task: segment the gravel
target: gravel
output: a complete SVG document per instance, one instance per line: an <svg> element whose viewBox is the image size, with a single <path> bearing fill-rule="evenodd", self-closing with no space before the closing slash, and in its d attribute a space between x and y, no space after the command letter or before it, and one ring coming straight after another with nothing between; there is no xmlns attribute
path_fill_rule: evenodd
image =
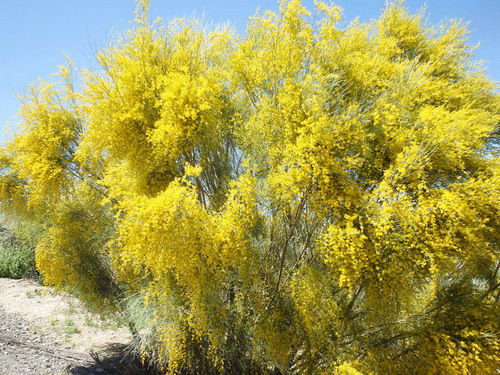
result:
<svg viewBox="0 0 500 375"><path fill-rule="evenodd" d="M99 352L100 366L89 354L76 352L59 348L54 345L52 336L43 336L38 334L31 323L17 314L8 314L0 306L0 375L22 375L26 374L47 375L63 375L126 374L133 375L146 373L139 368L137 363L126 357L126 346L111 347L106 351Z"/></svg>
<svg viewBox="0 0 500 375"><path fill-rule="evenodd" d="M58 358L58 353L56 349L42 337L33 334L29 323L17 315L7 314L4 310L0 309L0 375L35 374L43 375L66 374L85 375L109 373L91 362L91 358L78 360L64 359L60 353ZM36 349L17 343L22 342L35 347L46 348L46 350L53 350L53 354L41 349Z"/></svg>

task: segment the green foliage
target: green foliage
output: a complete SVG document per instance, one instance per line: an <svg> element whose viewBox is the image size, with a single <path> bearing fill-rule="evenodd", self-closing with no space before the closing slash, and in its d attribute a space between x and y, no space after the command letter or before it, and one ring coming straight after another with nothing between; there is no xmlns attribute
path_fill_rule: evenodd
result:
<svg viewBox="0 0 500 375"><path fill-rule="evenodd" d="M43 230L41 226L35 222L24 220L11 220L9 221L4 218L3 222L7 222L6 227L1 227L0 238L0 277L12 278L17 279L24 277L31 277L36 276L35 265L35 258L34 249L39 238Z"/></svg>
<svg viewBox="0 0 500 375"><path fill-rule="evenodd" d="M194 20L178 20L165 27L147 20L148 1L140 1L134 25L128 33L97 53L100 69L80 72L81 88L72 85L73 66L59 68L60 83L38 82L21 102L21 129L1 153L0 201L6 214L35 218L45 230L36 241L36 262L47 284L72 289L93 308L114 312L129 323L137 350L150 365L166 373L245 374L494 374L500 366L500 164L498 153L500 102L495 86L472 59L466 26L458 20L437 27L427 24L423 14L411 15L400 0L387 4L379 19L363 25L356 22L340 29L341 9L318 1L314 15L297 0L283 0L278 13L268 12L251 18L245 35L236 35L232 29L204 29Z"/></svg>
<svg viewBox="0 0 500 375"><path fill-rule="evenodd" d="M0 277L18 279L25 276L34 269L34 264L35 262L33 249L20 247L15 245L3 245L3 247L0 251Z"/></svg>

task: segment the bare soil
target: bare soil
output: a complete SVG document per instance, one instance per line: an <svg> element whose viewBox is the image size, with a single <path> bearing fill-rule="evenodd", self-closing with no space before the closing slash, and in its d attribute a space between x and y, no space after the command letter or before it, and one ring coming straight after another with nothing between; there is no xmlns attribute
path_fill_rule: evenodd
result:
<svg viewBox="0 0 500 375"><path fill-rule="evenodd" d="M131 335L126 327L118 327L116 323L104 320L98 316L90 314L78 300L66 294L55 293L53 289L44 287L32 280L16 280L0 278L0 375L31 374L70 374L79 375L102 374L133 374L132 365L126 366L128 346L131 340Z"/></svg>

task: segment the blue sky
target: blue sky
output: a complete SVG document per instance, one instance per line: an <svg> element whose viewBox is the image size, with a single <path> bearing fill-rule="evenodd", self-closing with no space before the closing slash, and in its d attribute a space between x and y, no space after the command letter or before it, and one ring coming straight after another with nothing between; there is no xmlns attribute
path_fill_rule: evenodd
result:
<svg viewBox="0 0 500 375"><path fill-rule="evenodd" d="M18 103L14 93L22 93L39 77L49 80L51 74L57 71L57 66L65 63L64 52L81 68L93 65L93 56L96 49L105 45L130 26L129 21L134 18L135 1L129 0L0 0L0 143L4 142L9 133L9 129L15 128ZM488 60L487 74L496 81L500 80L500 0L407 0L407 6L413 12L426 5L430 21L435 24L446 18L470 20L471 44L482 42L475 55L476 59ZM150 18L162 17L166 23L173 18L204 14L215 23L232 22L240 32L244 32L248 17L255 14L257 8L277 10L277 0L184 0L180 1L166 0L151 0ZM386 0L339 0L334 3L344 8L344 19L347 23L357 17L363 22L378 17ZM307 9L313 10L314 0L302 0Z"/></svg>

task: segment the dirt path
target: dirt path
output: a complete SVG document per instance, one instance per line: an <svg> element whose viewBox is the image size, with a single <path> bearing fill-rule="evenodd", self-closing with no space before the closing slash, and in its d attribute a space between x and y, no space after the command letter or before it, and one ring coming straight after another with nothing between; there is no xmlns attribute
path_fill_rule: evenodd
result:
<svg viewBox="0 0 500 375"><path fill-rule="evenodd" d="M70 374L79 375L125 373L118 370L111 371L120 367L119 358L123 357L131 338L127 329L102 320L97 316L89 314L77 300L67 295L55 294L52 289L43 287L31 280L14 280L0 278L0 375L33 374ZM104 361L100 366L90 357L89 352L96 352ZM112 351L118 347L120 351Z"/></svg>

